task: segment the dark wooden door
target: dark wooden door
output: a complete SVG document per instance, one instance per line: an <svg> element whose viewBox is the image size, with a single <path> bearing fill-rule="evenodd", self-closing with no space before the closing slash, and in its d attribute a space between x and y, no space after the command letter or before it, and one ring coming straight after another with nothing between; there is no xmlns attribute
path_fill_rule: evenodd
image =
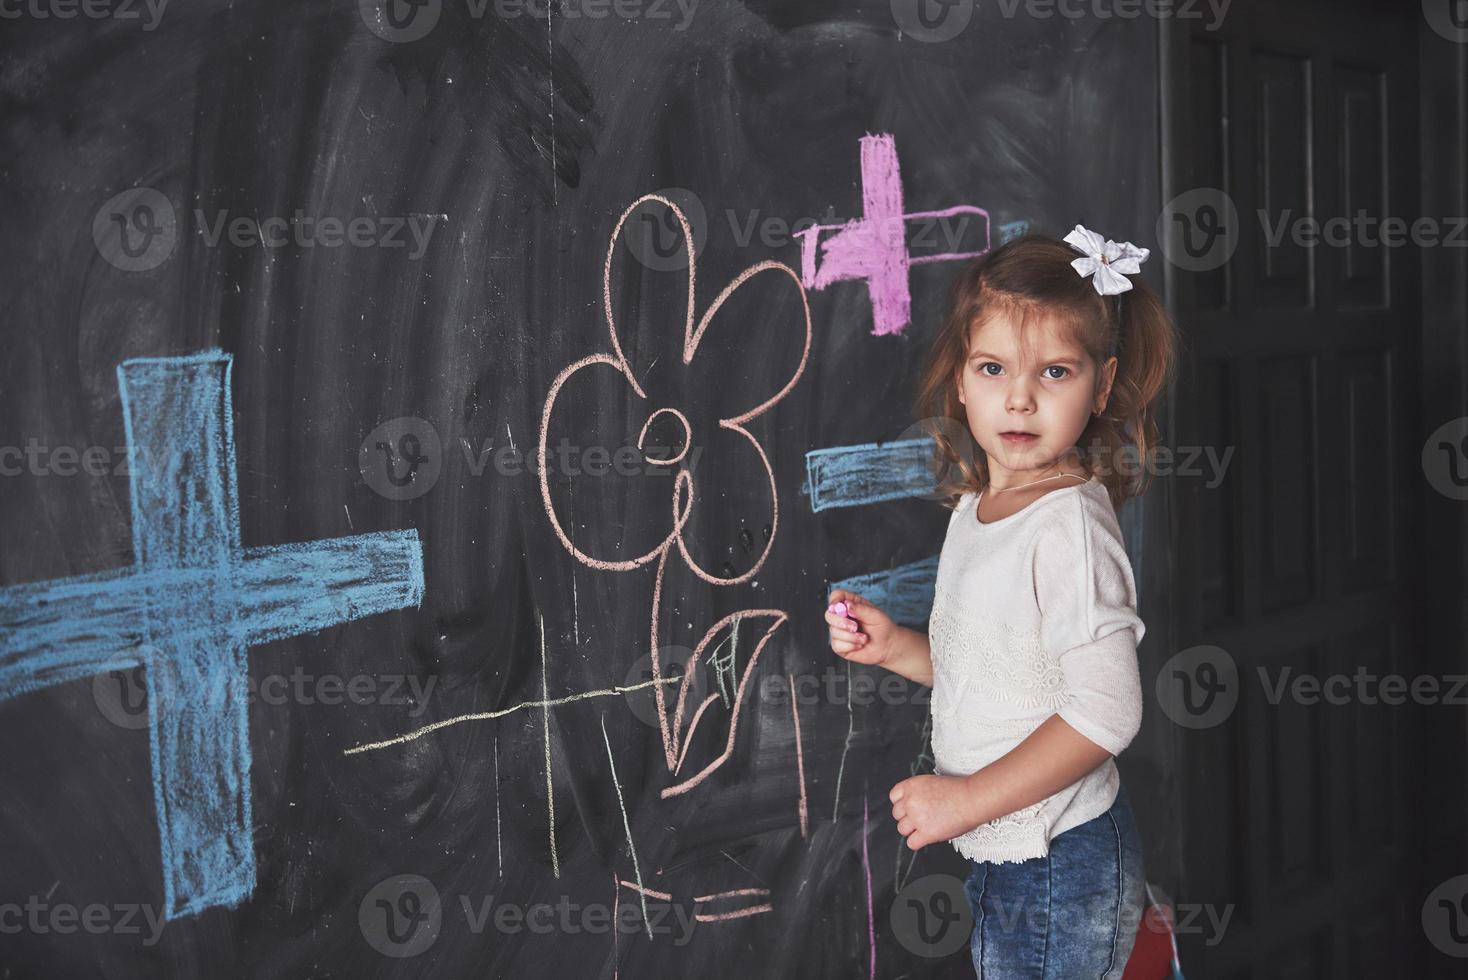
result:
<svg viewBox="0 0 1468 980"><path fill-rule="evenodd" d="M1163 28L1164 208L1159 227L1186 349L1175 404L1175 442L1233 452L1223 472L1174 479L1174 620L1182 659L1168 664L1177 685L1173 709L1199 715L1178 725L1181 793L1180 946L1188 979L1213 978L1421 976L1429 950L1419 918L1423 897L1412 814L1423 793L1417 707L1369 702L1372 687L1356 675L1414 674L1415 506L1422 481L1414 409L1420 335L1416 248L1379 244L1384 218L1418 216L1416 34L1423 26L1420 5L1236 0L1219 29L1183 19ZM1303 674L1327 685L1317 697L1292 687ZM1361 213L1369 220L1346 227L1326 221Z"/></svg>

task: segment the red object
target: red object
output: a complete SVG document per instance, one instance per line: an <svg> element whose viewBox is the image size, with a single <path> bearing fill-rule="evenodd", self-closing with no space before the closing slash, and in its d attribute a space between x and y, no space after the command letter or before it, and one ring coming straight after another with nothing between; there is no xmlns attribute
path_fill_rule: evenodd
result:
<svg viewBox="0 0 1468 980"><path fill-rule="evenodd" d="M1134 946L1124 971L1123 980L1167 980L1173 976L1172 963L1173 949L1171 923L1171 910L1154 904L1148 906L1138 929Z"/></svg>

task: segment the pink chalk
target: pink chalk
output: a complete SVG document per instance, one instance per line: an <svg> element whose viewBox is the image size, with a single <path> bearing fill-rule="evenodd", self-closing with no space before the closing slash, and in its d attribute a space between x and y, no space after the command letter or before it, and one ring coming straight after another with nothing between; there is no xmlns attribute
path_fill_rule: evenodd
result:
<svg viewBox="0 0 1468 980"><path fill-rule="evenodd" d="M843 601L839 601L834 605L833 610L836 614L844 617L849 615L847 603Z"/></svg>
<svg viewBox="0 0 1468 980"><path fill-rule="evenodd" d="M808 289L821 290L838 281L866 280L873 313L873 335L901 334L911 318L910 267L917 264L971 258L982 254L990 248L990 215L985 209L963 204L936 211L905 212L900 164L892 133L864 135L860 140L863 216L845 223L804 227L794 233L801 241L801 282ZM942 219L962 214L976 216L983 221L984 249L975 252L910 255L905 235L910 222L924 222L934 218Z"/></svg>

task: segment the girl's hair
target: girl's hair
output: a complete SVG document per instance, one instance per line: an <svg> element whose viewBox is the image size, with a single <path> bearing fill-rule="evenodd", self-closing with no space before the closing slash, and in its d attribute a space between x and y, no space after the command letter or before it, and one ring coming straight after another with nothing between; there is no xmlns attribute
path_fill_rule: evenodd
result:
<svg viewBox="0 0 1468 980"><path fill-rule="evenodd" d="M947 314L930 350L914 406L922 427L934 438L938 496L952 509L963 492L980 492L990 484L986 454L973 438L957 393L966 364L972 331L998 311L1010 312L1018 320L1022 345L1032 319L1052 315L1096 365L1098 392L1102 367L1112 354L1119 360L1105 411L1091 417L1075 449L1088 470L1104 482L1114 508L1130 496L1139 496L1148 486L1159 433L1149 411L1175 367L1176 341L1172 322L1159 298L1140 278L1132 277L1133 290L1105 297L1070 265L1081 254L1053 237L1030 234L1011 241L971 261L951 285Z"/></svg>

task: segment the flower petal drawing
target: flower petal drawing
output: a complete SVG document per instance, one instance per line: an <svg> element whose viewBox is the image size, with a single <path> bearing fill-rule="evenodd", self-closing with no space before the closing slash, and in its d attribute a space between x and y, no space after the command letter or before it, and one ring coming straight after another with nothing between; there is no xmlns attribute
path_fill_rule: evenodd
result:
<svg viewBox="0 0 1468 980"><path fill-rule="evenodd" d="M678 246L688 258L685 269L676 272L651 274L643 265L634 266L639 278L668 279L662 285L676 293L673 301L683 318L680 355L682 366L691 366L709 328L734 295L758 287L762 308L771 305L765 294L774 287L771 277L778 283L787 282L798 302L803 335L799 357L788 367L773 373L764 364L749 383L759 385L761 390L746 398L736 409L720 413L720 421L742 424L764 413L791 391L807 367L812 339L811 317L807 293L794 269L773 259L759 262L743 270L717 294L700 317L695 318L698 263L692 249L692 229L681 209L671 199L650 193L629 204L615 225L603 267L603 311L614 355L635 392L647 398L643 381L636 376L626 346L634 339L616 316L612 283L625 281L634 267L620 268L618 263L626 263L634 251L622 243L626 224L638 208L651 201L662 204L676 219ZM730 365L721 363L710 367L721 372L717 377L727 378ZM718 329L734 329L733 323ZM719 323L732 319L726 316Z"/></svg>
<svg viewBox="0 0 1468 980"><path fill-rule="evenodd" d="M613 354L592 354L567 366L555 379L545 400L537 449L538 474L545 510L562 545L580 561L601 570L626 571L647 564L675 540L686 564L710 584L731 585L750 580L763 563L775 541L779 512L774 472L766 451L744 424L768 411L788 394L803 375L809 359L812 331L808 297L794 270L779 262L765 261L749 266L721 291L695 323L697 264L692 247L692 232L685 215L672 200L653 193L637 199L625 209L614 228L603 264L603 311ZM611 297L615 257L631 250L618 245L627 222L639 206L649 201L659 202L673 214L681 231L680 246L688 257L686 268L674 274L684 295L676 302L682 322L680 358L684 367L692 363L706 332L736 291L763 288L773 275L776 282L788 280L799 300L801 349L799 359L791 370L777 372L765 385L774 390L749 398L739 410L718 416L717 425L747 442L764 473L758 484L769 488L771 506L770 533L763 553L743 575L718 576L704 569L690 552L682 531L696 503L694 485L679 455L679 470L672 485L671 528L657 546L632 558L617 560L594 556L576 547L559 517L552 498L546 464L546 448L557 399L573 374L599 365L616 367L636 396L649 406L638 427L637 446L644 446L654 416L672 419L693 442L698 442L692 419L701 414L686 406L658 404L635 373L626 351ZM648 457L647 462L655 467L672 463ZM711 398L715 393L705 389L689 393Z"/></svg>

